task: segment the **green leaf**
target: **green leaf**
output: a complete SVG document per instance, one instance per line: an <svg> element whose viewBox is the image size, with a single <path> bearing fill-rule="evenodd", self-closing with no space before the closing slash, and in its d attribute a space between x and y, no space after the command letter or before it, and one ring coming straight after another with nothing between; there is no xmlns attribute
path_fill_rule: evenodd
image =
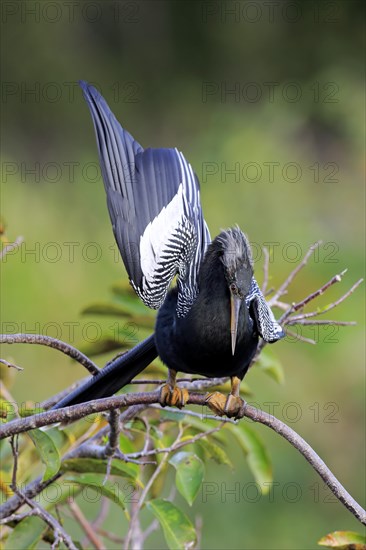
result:
<svg viewBox="0 0 366 550"><path fill-rule="evenodd" d="M132 486L126 487L126 493L125 495L119 484L106 479L104 474L84 473L73 476L69 474L63 477L64 481L78 485L94 488L96 492L108 498L118 505L123 509L125 509L125 502L128 501L130 494L128 491Z"/></svg>
<svg viewBox="0 0 366 550"><path fill-rule="evenodd" d="M133 289L129 285L129 289L125 286L120 288L120 285L117 284L112 287L112 291L117 299L110 302L98 302L90 304L83 311L83 313L89 313L90 308L104 308L99 313L108 314L108 309L112 315L142 315L146 317L154 318L156 317L156 313L148 309L140 300ZM114 308L120 308L113 313ZM100 311L94 311L98 313Z"/></svg>
<svg viewBox="0 0 366 550"><path fill-rule="evenodd" d="M0 398L0 417L1 421L5 423L17 417L17 408L14 403L12 403L2 398ZM20 411L23 407L19 407Z"/></svg>
<svg viewBox="0 0 366 550"><path fill-rule="evenodd" d="M328 547L332 548L336 548L340 550L365 550L366 541L366 537L358 533L350 531L335 531L321 538L318 542L319 545Z"/></svg>
<svg viewBox="0 0 366 550"><path fill-rule="evenodd" d="M232 462L225 451L217 444L207 439L201 439L196 443L202 447L209 458L214 460L217 464L229 466L232 470L234 468Z"/></svg>
<svg viewBox="0 0 366 550"><path fill-rule="evenodd" d="M38 407L36 407L32 408L28 406L25 408L20 408L19 413L20 417L24 418L27 417L28 417L45 412L45 409Z"/></svg>
<svg viewBox="0 0 366 550"><path fill-rule="evenodd" d="M176 470L176 485L179 492L186 500L191 507L199 491L205 474L205 468L201 459L193 453L189 452L178 452L168 461Z"/></svg>
<svg viewBox="0 0 366 550"><path fill-rule="evenodd" d="M261 353L259 357L257 364L257 368L258 368L268 375L273 379L280 384L283 384L284 380L284 371L282 365L278 359L272 351L266 350Z"/></svg>
<svg viewBox="0 0 366 550"><path fill-rule="evenodd" d="M60 455L52 439L47 434L47 433L39 429L34 429L27 432L28 436L30 437L36 448L39 454L42 461L46 466L46 469L43 478L43 482L49 479L59 472L61 464L61 460Z"/></svg>
<svg viewBox="0 0 366 550"><path fill-rule="evenodd" d="M82 310L82 314L92 314L116 317L121 317L133 321L137 326L142 327L153 328L155 321L155 317L147 313L146 309L141 313L137 307L136 309L135 305L125 304L101 303L96 303L88 306ZM122 325L120 329L124 329Z"/></svg>
<svg viewBox="0 0 366 550"><path fill-rule="evenodd" d="M132 442L125 434L121 432L119 436L119 446L121 450L124 454L128 454L136 452L136 449ZM136 464L130 464L136 467L138 470L138 465Z"/></svg>
<svg viewBox="0 0 366 550"><path fill-rule="evenodd" d="M61 467L63 472L70 471L81 473L91 473L106 474L107 470L107 460L90 458L75 458L64 460ZM111 465L109 474L123 477L127 477L136 481L138 474L138 464L126 463L117 459L113 459Z"/></svg>
<svg viewBox="0 0 366 550"><path fill-rule="evenodd" d="M196 542L196 535L194 527L188 517L178 508L169 501L162 499L157 499L147 502L147 507L154 515L158 520L163 530L168 547L172 550L188 549L193 548Z"/></svg>
<svg viewBox="0 0 366 550"><path fill-rule="evenodd" d="M269 493L270 486L273 480L272 473L272 466L265 447L263 443L257 434L253 429L249 428L247 424L242 421L239 425L228 424L228 428L237 439L246 456L249 467L256 481L260 486L262 493L265 494Z"/></svg>
<svg viewBox="0 0 366 550"><path fill-rule="evenodd" d="M123 307L112 303L94 303L87 306L80 312L83 314L93 314L113 316L131 316L131 312L129 311L126 312Z"/></svg>
<svg viewBox="0 0 366 550"><path fill-rule="evenodd" d="M41 518L33 516L29 516L18 523L9 536L5 545L5 550L32 550L37 544L48 527Z"/></svg>
<svg viewBox="0 0 366 550"><path fill-rule="evenodd" d="M112 292L116 295L118 299L118 303L124 308L134 314L150 315L152 317L156 317L156 313L148 309L137 296L135 292L129 285L128 290L123 282L122 285L116 284L112 286Z"/></svg>
<svg viewBox="0 0 366 550"><path fill-rule="evenodd" d="M197 433L206 432L217 426L217 422L213 420L204 418L202 419L188 415L185 415L181 413L170 411L161 410L160 413L161 417L182 422L186 427L187 425L191 428L195 428L197 431ZM225 444L227 443L224 433L220 431L209 435L210 437Z"/></svg>
<svg viewBox="0 0 366 550"><path fill-rule="evenodd" d="M114 294L124 300L127 296L130 299L138 300L137 296L129 281L121 279L116 282L110 287L111 290Z"/></svg>
<svg viewBox="0 0 366 550"><path fill-rule="evenodd" d="M121 351L130 349L130 346L128 342L123 343L114 338L111 334L107 333L100 337L97 341L93 342L87 342L83 341L78 343L77 348L78 349L88 356L93 356L117 350Z"/></svg>

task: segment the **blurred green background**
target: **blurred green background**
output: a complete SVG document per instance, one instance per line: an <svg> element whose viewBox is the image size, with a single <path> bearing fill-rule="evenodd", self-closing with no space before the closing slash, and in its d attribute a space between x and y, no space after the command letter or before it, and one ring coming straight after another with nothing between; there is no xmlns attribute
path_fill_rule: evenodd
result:
<svg viewBox="0 0 366 550"><path fill-rule="evenodd" d="M26 2L2 2L2 215L9 240L23 235L25 243L2 264L1 293L1 332L42 332L76 344L99 338L101 319L82 316L79 311L90 302L110 299L109 287L125 274L115 246L107 212L91 119L76 82L82 78L97 85L119 120L143 146L177 146L189 160L201 180L203 210L212 234L237 222L248 235L255 249L257 278L262 281L262 245L272 243L270 287L280 284L307 248L320 238L323 242L318 253L292 286L287 300L298 300L347 267L347 276L317 303L323 305L342 295L364 272L364 8L362 2L263 2L175 1L107 2ZM245 378L253 392L252 400L268 411L271 402L274 412L306 438L356 499L364 502L364 286L328 317L356 321L358 326L304 331L319 342L315 347L286 339L271 349L283 363L286 379L282 387L254 369ZM257 499L247 490L252 479L240 452L232 448L236 468L233 473L212 463L205 481L218 484L215 496L198 498L190 515L203 517L202 549L314 549L320 536L337 529L361 530L349 512L331 498L310 466L287 444L261 425L257 427L274 462L274 494ZM40 401L84 375L83 369L55 351L33 346L16 345L3 348L1 356L24 367L10 388L15 399ZM147 548L166 547L161 534L155 533L147 542ZM115 510L108 518L106 527L116 521L119 511Z"/></svg>

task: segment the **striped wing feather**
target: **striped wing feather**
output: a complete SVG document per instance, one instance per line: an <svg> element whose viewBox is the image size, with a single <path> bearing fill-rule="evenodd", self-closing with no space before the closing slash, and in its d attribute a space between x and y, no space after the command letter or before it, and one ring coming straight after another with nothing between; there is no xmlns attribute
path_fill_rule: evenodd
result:
<svg viewBox="0 0 366 550"><path fill-rule="evenodd" d="M178 314L185 315L197 294L197 273L210 238L203 216L200 201L198 179L182 154L176 149L144 149L117 121L106 102L97 90L84 82L80 83L90 110L95 129L104 184L107 196L107 203L115 237L132 285L145 304L153 308L159 308L163 302L172 280L177 273L180 292L178 304Z"/></svg>

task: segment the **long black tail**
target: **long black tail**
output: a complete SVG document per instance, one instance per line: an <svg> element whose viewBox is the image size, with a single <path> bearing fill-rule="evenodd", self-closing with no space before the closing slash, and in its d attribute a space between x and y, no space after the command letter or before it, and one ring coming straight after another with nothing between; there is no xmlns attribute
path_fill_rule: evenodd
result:
<svg viewBox="0 0 366 550"><path fill-rule="evenodd" d="M109 364L96 375L91 377L86 383L78 388L52 407L52 410L89 401L92 400L111 396L124 386L128 384L132 379L149 365L158 355L155 343L155 336L153 334L132 349Z"/></svg>

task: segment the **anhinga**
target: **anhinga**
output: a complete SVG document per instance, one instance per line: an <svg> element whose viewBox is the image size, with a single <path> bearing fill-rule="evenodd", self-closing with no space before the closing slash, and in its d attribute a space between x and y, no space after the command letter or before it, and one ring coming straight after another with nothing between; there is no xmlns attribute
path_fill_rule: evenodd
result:
<svg viewBox="0 0 366 550"><path fill-rule="evenodd" d="M169 370L168 380L161 390L161 403L183 406L187 400L188 393L175 385L177 371L211 377L231 377L232 388L228 397L216 392L208 396L207 403L217 414L237 415L243 403L239 395L239 386L256 352L259 334L266 342L274 342L284 336L253 276L253 263L250 246L246 237L238 227L222 231L212 242L202 213L198 180L190 165L177 149L144 149L127 131L122 128L97 90L84 82L80 83L94 123L109 212L115 237L132 286L145 305L159 310L154 334L121 357L114 360L98 374L57 404L57 408L111 395L128 383L158 355ZM177 285L170 290L170 285L177 275Z"/></svg>

